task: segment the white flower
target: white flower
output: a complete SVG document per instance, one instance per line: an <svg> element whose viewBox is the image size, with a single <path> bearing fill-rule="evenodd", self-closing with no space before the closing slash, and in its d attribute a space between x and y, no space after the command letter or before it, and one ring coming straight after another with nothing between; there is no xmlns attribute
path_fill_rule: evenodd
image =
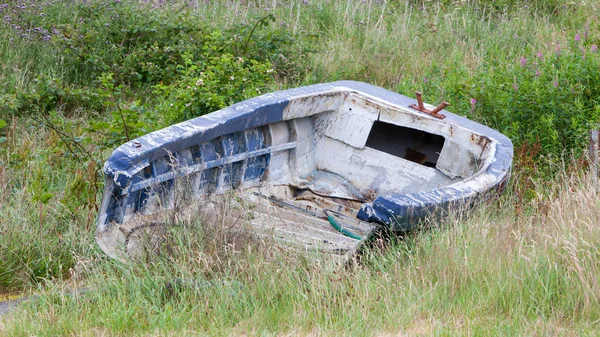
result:
<svg viewBox="0 0 600 337"><path fill-rule="evenodd" d="M234 80L235 79L234 76L230 76L229 78L230 80Z"/></svg>
<svg viewBox="0 0 600 337"><path fill-rule="evenodd" d="M196 82L196 86L200 86L204 85L204 83L203 79L198 79Z"/></svg>
<svg viewBox="0 0 600 337"><path fill-rule="evenodd" d="M269 69L265 72L270 73L274 71L275 70L271 69Z"/></svg>

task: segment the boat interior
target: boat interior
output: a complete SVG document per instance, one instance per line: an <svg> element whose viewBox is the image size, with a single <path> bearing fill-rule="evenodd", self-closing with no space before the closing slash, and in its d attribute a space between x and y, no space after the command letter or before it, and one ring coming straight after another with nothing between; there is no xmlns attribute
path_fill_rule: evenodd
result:
<svg viewBox="0 0 600 337"><path fill-rule="evenodd" d="M128 190L128 200L122 224L139 216L150 215L173 207L175 200L173 182L178 176L186 176L191 195L199 197L223 194L227 191L238 190L242 200L252 205L248 210L251 225L265 235L273 235L285 242L295 242L307 249L325 250L345 257L356 249L376 226L356 219L356 213L362 203L371 201L379 195L415 193L447 186L469 178L484 169L492 159L494 151L493 140L457 125L439 120L410 109L393 105L359 93L341 92L335 95L301 98L291 102L284 112L283 121L221 136L201 144L196 144L153 162L136 176ZM357 233L353 238L333 228L329 214L343 227Z"/></svg>

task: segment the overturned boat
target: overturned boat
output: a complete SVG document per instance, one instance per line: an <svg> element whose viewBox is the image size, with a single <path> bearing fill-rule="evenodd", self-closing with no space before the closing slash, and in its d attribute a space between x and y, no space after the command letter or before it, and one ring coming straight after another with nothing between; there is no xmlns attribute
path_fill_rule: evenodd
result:
<svg viewBox="0 0 600 337"><path fill-rule="evenodd" d="M346 257L357 249L377 227L383 226L393 231L406 231L418 225L423 218L432 214L442 214L455 207L464 207L497 194L509 177L514 150L511 141L499 132L444 110L423 104L419 94L416 100L363 82L341 81L276 92L247 100L216 112L156 131L126 143L115 150L104 166L105 188L97 225L96 241L104 252L113 258L123 258L134 251L139 233L165 224L155 222L155 216L176 207L178 193L175 182L185 181L187 200L204 200L208 197L236 193L236 198L251 206L246 208L248 226L259 235L271 236L279 242Z"/></svg>

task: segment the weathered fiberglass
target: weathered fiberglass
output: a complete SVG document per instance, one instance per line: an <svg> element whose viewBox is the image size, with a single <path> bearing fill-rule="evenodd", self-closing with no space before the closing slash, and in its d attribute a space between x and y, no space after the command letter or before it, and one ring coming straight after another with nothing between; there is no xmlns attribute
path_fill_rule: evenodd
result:
<svg viewBox="0 0 600 337"><path fill-rule="evenodd" d="M409 108L414 99L364 83L349 81L341 81L276 92L244 101L213 113L156 131L126 143L116 149L104 165L105 189L97 225L97 239L101 248L112 257L119 256L119 246L127 245L130 235L147 217L173 207L173 181L181 177L189 177L190 191L199 199L233 190L248 200L264 205L252 211L260 215L262 223L286 233L293 232L305 239L304 244L312 244L308 237L319 241L328 229L327 217L320 212L334 209L345 222L356 219L356 229L367 236L374 225L404 231L416 226L422 218L433 213L443 213L453 207L463 207L493 195L509 177L513 154L512 142L499 132L444 110L445 119L439 119ZM339 240L350 243L342 250L351 251L356 245L344 238ZM297 234L304 223L310 224Z"/></svg>

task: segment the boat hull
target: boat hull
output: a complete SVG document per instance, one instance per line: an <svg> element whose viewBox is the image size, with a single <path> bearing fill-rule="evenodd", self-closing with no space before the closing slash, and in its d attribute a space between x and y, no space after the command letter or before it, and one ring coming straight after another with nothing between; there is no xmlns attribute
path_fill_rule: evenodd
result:
<svg viewBox="0 0 600 337"><path fill-rule="evenodd" d="M104 165L105 189L97 225L97 239L100 246L109 256L118 257L118 245L125 243L128 229L114 230L130 223L144 222L148 217L174 207L175 181L186 179L193 200L231 190L248 191L273 186L287 186L293 189L291 196L279 195L277 200L293 198L307 190L314 195L348 201L356 209L348 214L361 221L365 234L370 232L368 224L386 227L395 231L407 231L418 225L424 217L471 205L477 201L487 199L501 190L510 174L513 152L512 142L499 132L446 111L443 121L410 109L415 100L399 94L361 82L341 81L276 92L251 99L210 114L159 130L124 144L113 153Z"/></svg>

